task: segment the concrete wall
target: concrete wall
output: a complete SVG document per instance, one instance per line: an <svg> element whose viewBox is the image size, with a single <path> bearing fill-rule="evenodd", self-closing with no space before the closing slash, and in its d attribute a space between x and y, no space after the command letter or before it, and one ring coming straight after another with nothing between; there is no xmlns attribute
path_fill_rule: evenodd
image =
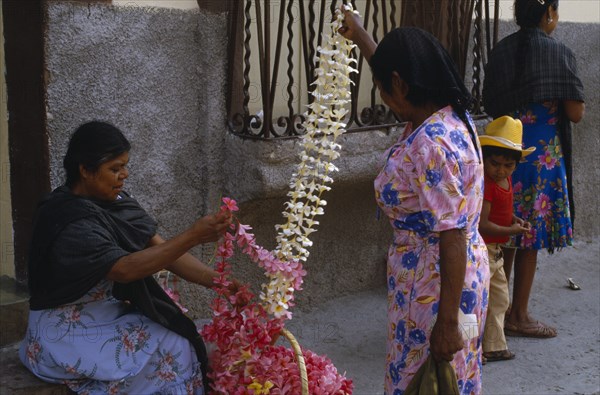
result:
<svg viewBox="0 0 600 395"><path fill-rule="evenodd" d="M289 179L297 162L298 140L263 142L242 140L227 133L225 126L226 47L225 16L207 15L199 11L94 5L52 2L49 6L49 27L47 37L49 130L52 186L59 186L64 179L61 163L69 136L77 125L92 119L106 120L120 127L132 142L130 173L127 188L159 222L161 235L170 237L191 224L193 219L216 209L221 196L230 196L241 202L240 220L254 227L259 242L270 249L275 245L275 225L283 221L281 213ZM378 169L377 162L383 152L397 137L398 130L388 134L380 132L350 134L342 137L343 154L337 165L341 168L332 191L325 196L329 203L318 232L314 236L304 292L299 294L299 307L306 309L333 296L370 288L384 283L386 248L391 237L386 220L377 221L372 181ZM184 284L184 303L199 316L207 315L206 304L211 293L193 285ZM262 271L242 258L235 267L236 277L254 284L256 291L263 280ZM196 255L207 261L213 256L214 246L194 249Z"/></svg>
<svg viewBox="0 0 600 395"><path fill-rule="evenodd" d="M48 101L52 186L60 185L63 180L61 162L69 135L79 123L94 119L108 120L121 128L132 142L130 173L127 188L159 222L161 235L170 237L189 226L193 219L217 209L221 196L230 196L241 202L240 220L253 227L259 243L267 248L275 247L275 225L281 222L287 184L297 162L298 141L292 140L266 142L242 140L227 133L225 128L226 46L225 16L193 11L50 2L48 13L47 55L48 61ZM377 221L372 181L377 173L383 151L397 139L399 130L391 130L389 134L381 132L353 133L341 137L342 156L336 163L340 169L332 190L324 196L328 203L318 231L314 234L304 291L298 293L298 308L306 310L333 297L383 285L385 280L385 260L391 233L387 220ZM590 202L597 196L597 162L592 158L598 147L598 136L588 129L582 131L588 140L577 143L576 152L585 151L590 165L576 167L591 176L578 178L579 191L588 188ZM207 304L212 294L197 286L183 283L184 302L196 317L208 316ZM233 266L237 277L253 284L256 290L264 279L261 270L240 256ZM580 204L581 232L597 236L597 209ZM195 254L207 262L212 258L214 245L194 249ZM592 57L598 63L598 53Z"/></svg>

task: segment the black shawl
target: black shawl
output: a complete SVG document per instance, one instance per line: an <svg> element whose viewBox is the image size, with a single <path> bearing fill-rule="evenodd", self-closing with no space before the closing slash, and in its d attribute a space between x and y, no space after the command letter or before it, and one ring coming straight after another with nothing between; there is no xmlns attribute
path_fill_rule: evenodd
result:
<svg viewBox="0 0 600 395"><path fill-rule="evenodd" d="M30 309L37 310L53 308L78 300L107 275L116 261L123 256L144 249L151 238L156 234L157 224L139 205L135 200L125 193L121 193L115 202L105 202L88 199L72 194L68 188L63 186L56 189L39 203L34 220L34 226L29 255L29 271ZM125 284L114 282L113 297L128 301L147 317L189 340L195 348L202 370L205 388L208 389L207 372L208 364L205 346L192 320L186 317L152 276Z"/></svg>
<svg viewBox="0 0 600 395"><path fill-rule="evenodd" d="M564 100L584 101L583 86L578 76L575 56L570 49L537 28L525 28L501 40L493 49L485 69L485 77L483 91L483 101L486 113L495 118L520 110L532 103L540 103L553 100L566 101ZM564 113L564 107L560 106L558 130L565 161L571 217L574 224L575 216L575 203L573 199L572 172L572 146L571 123Z"/></svg>

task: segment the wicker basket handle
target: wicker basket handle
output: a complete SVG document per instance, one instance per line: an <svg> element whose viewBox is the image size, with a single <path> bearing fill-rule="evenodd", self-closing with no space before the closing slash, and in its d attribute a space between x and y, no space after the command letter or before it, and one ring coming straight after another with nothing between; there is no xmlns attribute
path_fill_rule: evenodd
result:
<svg viewBox="0 0 600 395"><path fill-rule="evenodd" d="M298 367L300 372L302 395L309 395L308 388L308 379L305 361L299 344L298 342L291 332L284 328L281 331L281 333L290 343L295 354Z"/></svg>

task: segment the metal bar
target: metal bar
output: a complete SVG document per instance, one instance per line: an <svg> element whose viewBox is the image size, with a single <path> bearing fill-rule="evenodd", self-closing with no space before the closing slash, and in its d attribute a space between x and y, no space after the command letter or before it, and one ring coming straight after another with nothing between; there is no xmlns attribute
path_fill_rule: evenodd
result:
<svg viewBox="0 0 600 395"><path fill-rule="evenodd" d="M315 0L311 0L309 3L309 19L308 23L309 27L309 36L308 45L309 51L308 53L309 57L305 61L306 67L308 72L307 83L307 88L308 102L311 103L315 98L310 94L313 89L314 71L318 66L318 62L314 60L316 52L315 43L315 39L316 33L314 29L314 25L316 18L314 10L315 4ZM321 4L321 14L319 32L322 31L322 25L324 10L324 1ZM319 46L320 44L320 34L319 36Z"/></svg>
<svg viewBox="0 0 600 395"><path fill-rule="evenodd" d="M319 34L317 38L317 47L321 46L323 42L323 26L325 23L325 0L321 0L321 7L319 11L319 31L318 29ZM329 9L332 13L333 16L333 8L335 0L331 2L331 8ZM319 66L318 62L315 62L315 68L319 67Z"/></svg>
<svg viewBox="0 0 600 395"><path fill-rule="evenodd" d="M481 33L482 11L482 0L477 0L475 7L475 19L473 41L474 39L473 58L473 86L471 93L474 99L473 113L479 113L481 104L480 83L481 59L481 50L482 40Z"/></svg>
<svg viewBox="0 0 600 395"><path fill-rule="evenodd" d="M372 35L375 42L378 43L377 31L379 26L378 25L377 17L379 8L377 4L377 0L373 0L373 14L372 18L373 22L373 31ZM376 98L376 87L374 83L371 90L371 104L372 108L375 104Z"/></svg>
<svg viewBox="0 0 600 395"><path fill-rule="evenodd" d="M293 103L294 95L293 89L294 83L294 77L293 72L294 64L293 60L294 50L292 43L293 43L293 15L292 11L293 7L293 1L288 2L287 16L288 14L288 23L287 27L288 35L287 45L288 53L287 59L288 67L287 73L288 79L287 94L288 92L288 99L287 103L288 107L289 124L286 130L286 134L290 134L293 129L292 121L294 113Z"/></svg>
<svg viewBox="0 0 600 395"><path fill-rule="evenodd" d="M485 16L486 38L486 48L487 46L486 57L488 58L491 51L491 39L490 14L489 9L490 5L489 0L485 0ZM485 65L485 58L483 62Z"/></svg>
<svg viewBox="0 0 600 395"><path fill-rule="evenodd" d="M260 66L259 66L261 78L261 83L264 83L264 77L262 71L264 68L264 61L265 57L264 42L262 28L262 15L260 3L261 0L256 0L255 3L256 16L257 34L258 43L259 51L259 62Z"/></svg>
<svg viewBox="0 0 600 395"><path fill-rule="evenodd" d="M270 41L271 36L270 33L270 0L265 0L265 51L264 72L264 78L265 84L262 89L263 95L264 118L263 131L265 133L265 137L269 137L270 133L272 130L272 108L269 98L270 69L271 58Z"/></svg>
<svg viewBox="0 0 600 395"><path fill-rule="evenodd" d="M281 46L285 13L286 4L286 0L281 0L280 9L279 19L278 24L278 30L276 44L276 50L273 69L273 75L271 85L270 97L269 98L270 106L272 107L274 103L275 94L276 90L278 73L280 56L281 54Z"/></svg>
<svg viewBox="0 0 600 395"><path fill-rule="evenodd" d="M238 57L236 56L239 49L237 38L239 28L238 24L242 22L239 20L240 2L234 2L230 10L228 25L228 32L230 39L228 46L228 82L227 80L228 87L228 91L232 93L231 95L227 95L227 102L226 104L229 117L237 110L237 106L239 102L235 103L234 97L238 98L233 93L238 91L238 87L234 90L233 85L236 80L235 78L238 65L237 61Z"/></svg>
<svg viewBox="0 0 600 395"><path fill-rule="evenodd" d="M394 0L390 0L391 10L390 15L391 29L395 29L397 25L395 19L396 11L397 13L396 6L396 1Z"/></svg>
<svg viewBox="0 0 600 395"><path fill-rule="evenodd" d="M354 83L350 85L351 97L351 102L349 118L347 121L346 129L350 128L356 119L356 115L358 111L358 95L360 84L360 70L359 73L355 73L350 76L351 79ZM356 48L351 51L353 58L356 58L357 54ZM351 3L354 9L356 9L356 0L351 0ZM357 63L356 67L361 68Z"/></svg>
<svg viewBox="0 0 600 395"><path fill-rule="evenodd" d="M387 13L386 4L385 0L382 0L382 8L383 24L384 34L388 33L389 32L388 28Z"/></svg>
<svg viewBox="0 0 600 395"><path fill-rule="evenodd" d="M249 109L248 105L249 101L249 92L250 80L249 76L251 64L250 62L251 52L250 44L251 36L251 31L250 27L251 23L251 18L250 11L252 4L252 0L247 0L245 10L245 34L246 36L244 42L244 68L243 77L244 81L243 90L244 97L243 102L243 106L244 116L247 117L249 116ZM244 129L246 129L248 125L244 124Z"/></svg>
<svg viewBox="0 0 600 395"><path fill-rule="evenodd" d="M498 41L499 15L499 0L495 0L494 3L494 32L493 45L495 46Z"/></svg>
<svg viewBox="0 0 600 395"><path fill-rule="evenodd" d="M358 67L359 73L355 77L357 81L356 90L356 97L357 99L359 94L360 88L360 75L363 68L364 58L362 51L358 58ZM367 31L369 27L369 20L371 5L372 0L367 0L364 19L364 26ZM362 126L362 121L359 116L358 111L358 106L353 115L353 120L354 118L358 126ZM352 50L356 53L356 49Z"/></svg>
<svg viewBox="0 0 600 395"><path fill-rule="evenodd" d="M309 65L309 61L310 63L309 57L307 31L307 25L306 20L304 0L299 0L300 16L300 22L302 38L302 47L304 59L306 79L307 83L308 88L310 83L311 77L311 71ZM308 99L310 104L310 94L308 94Z"/></svg>

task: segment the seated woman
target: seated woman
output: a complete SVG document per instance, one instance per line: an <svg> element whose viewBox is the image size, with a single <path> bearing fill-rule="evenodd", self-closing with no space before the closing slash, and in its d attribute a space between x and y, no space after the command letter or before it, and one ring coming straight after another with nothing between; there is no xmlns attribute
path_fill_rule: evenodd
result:
<svg viewBox="0 0 600 395"><path fill-rule="evenodd" d="M206 375L207 363L206 350L193 322L185 316L151 276L164 268L190 281L210 288L217 273L186 252L198 244L216 241L232 221L225 213L201 217L188 229L166 242L156 233L157 224L122 187L127 177L130 145L120 130L109 124L101 122L90 122L79 127L71 137L64 161L66 183L52 192L39 203L36 214L29 258L30 313L27 333L20 349L20 359L35 375L46 381L66 384L75 392L89 394L127 393L202 394L207 386Z"/></svg>

